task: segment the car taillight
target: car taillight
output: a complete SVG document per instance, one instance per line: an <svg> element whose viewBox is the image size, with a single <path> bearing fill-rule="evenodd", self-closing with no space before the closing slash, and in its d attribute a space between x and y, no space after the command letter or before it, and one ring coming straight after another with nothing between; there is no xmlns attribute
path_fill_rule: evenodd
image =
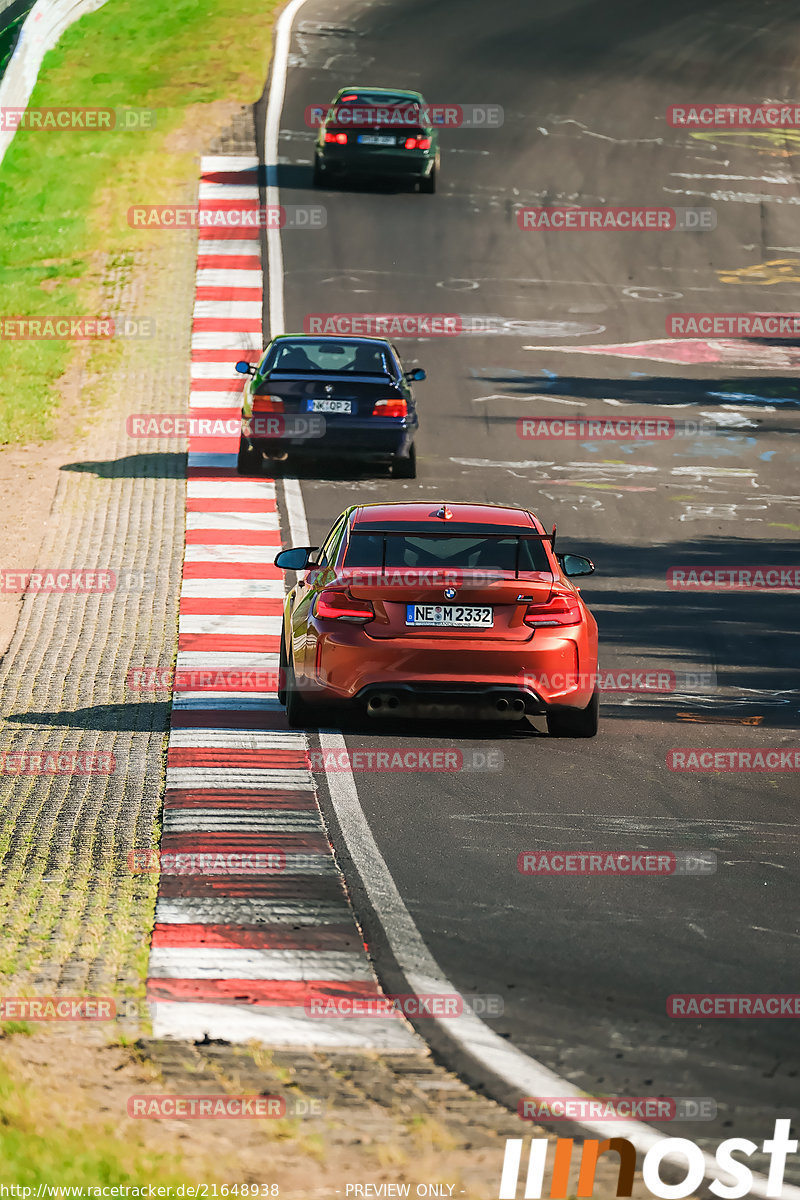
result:
<svg viewBox="0 0 800 1200"><path fill-rule="evenodd" d="M399 418L407 416L408 411L405 399L401 398L378 399L374 404L373 409L373 415L388 417Z"/></svg>
<svg viewBox="0 0 800 1200"><path fill-rule="evenodd" d="M283 412L284 404L282 398L269 395L256 395L252 397L252 412L256 414Z"/></svg>
<svg viewBox="0 0 800 1200"><path fill-rule="evenodd" d="M405 149L419 149L426 150L430 148L431 142L429 138L425 137L408 137L405 142Z"/></svg>
<svg viewBox="0 0 800 1200"><path fill-rule="evenodd" d="M346 591L326 587L317 597L315 608L315 615L322 619L332 619L341 620L352 623L366 623L374 619L375 613L372 605L369 601L351 598Z"/></svg>
<svg viewBox="0 0 800 1200"><path fill-rule="evenodd" d="M523 620L526 625L533 627L548 627L567 626L580 624L582 620L581 608L576 597L570 596L557 595L548 604L540 605L528 605Z"/></svg>
<svg viewBox="0 0 800 1200"><path fill-rule="evenodd" d="M348 141L348 136L346 132L325 132L325 143L332 143L342 145L346 145Z"/></svg>

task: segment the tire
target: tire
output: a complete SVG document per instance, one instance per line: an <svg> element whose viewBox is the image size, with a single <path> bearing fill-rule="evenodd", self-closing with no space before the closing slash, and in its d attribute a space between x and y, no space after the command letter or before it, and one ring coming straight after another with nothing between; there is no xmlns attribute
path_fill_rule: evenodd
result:
<svg viewBox="0 0 800 1200"><path fill-rule="evenodd" d="M237 470L240 475L256 475L260 474L262 457L260 451L253 449L244 437L240 437L239 448L237 462Z"/></svg>
<svg viewBox="0 0 800 1200"><path fill-rule="evenodd" d="M419 185L419 192L427 194L433 194L436 192L437 172L437 168L435 163L429 175L420 178Z"/></svg>
<svg viewBox="0 0 800 1200"><path fill-rule="evenodd" d="M558 737L589 738L596 736L599 724L599 691L595 690L589 703L584 709L572 709L561 707L549 711L547 715L547 725L550 736Z"/></svg>
<svg viewBox="0 0 800 1200"><path fill-rule="evenodd" d="M324 187L325 175L315 156L313 167L312 178L313 187L317 188Z"/></svg>
<svg viewBox="0 0 800 1200"><path fill-rule="evenodd" d="M282 623L279 658L279 678L277 696L278 702L285 707L287 695L286 686L288 663L286 651L285 634L285 629Z"/></svg>
<svg viewBox="0 0 800 1200"><path fill-rule="evenodd" d="M287 656L285 683L285 708L288 725L293 728L303 728L313 724L313 718L309 706L300 692L297 683L293 663Z"/></svg>
<svg viewBox="0 0 800 1200"><path fill-rule="evenodd" d="M391 472L393 478L402 479L415 479L417 474L416 469L416 454L415 447L412 443L409 454L406 458L398 456L392 459Z"/></svg>

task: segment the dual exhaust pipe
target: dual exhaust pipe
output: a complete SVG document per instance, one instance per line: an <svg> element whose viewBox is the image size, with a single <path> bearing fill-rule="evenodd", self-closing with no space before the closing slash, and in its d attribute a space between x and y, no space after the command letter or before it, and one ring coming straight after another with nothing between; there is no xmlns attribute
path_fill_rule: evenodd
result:
<svg viewBox="0 0 800 1200"><path fill-rule="evenodd" d="M383 714L388 712L392 712L400 708L401 704L400 698L393 692L372 694L367 703L367 712L371 715ZM494 701L494 710L501 716L524 717L526 710L525 700L518 696L510 699L502 697ZM416 697L411 700L411 707L415 707L415 702L424 704L424 700Z"/></svg>

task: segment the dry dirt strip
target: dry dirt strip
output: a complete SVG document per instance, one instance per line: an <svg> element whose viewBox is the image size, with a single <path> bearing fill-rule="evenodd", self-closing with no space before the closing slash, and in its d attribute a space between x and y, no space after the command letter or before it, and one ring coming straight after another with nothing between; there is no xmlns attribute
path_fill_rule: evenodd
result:
<svg viewBox="0 0 800 1200"><path fill-rule="evenodd" d="M381 994L346 895L317 804L305 734L289 730L276 694L284 587L282 573L271 563L281 544L274 480L237 474L238 435L208 426L189 438L186 549L182 584L176 682L169 740L159 889L147 984L155 1037L253 1039L273 1045L413 1049L420 1044L402 1019L312 1016L313 1004L338 996L373 998ZM191 357L191 416L236 423L241 403L241 378L233 373L236 360L259 358L263 288L258 225L239 228L212 225L200 228ZM224 154L201 160L200 210L258 209L258 159Z"/></svg>

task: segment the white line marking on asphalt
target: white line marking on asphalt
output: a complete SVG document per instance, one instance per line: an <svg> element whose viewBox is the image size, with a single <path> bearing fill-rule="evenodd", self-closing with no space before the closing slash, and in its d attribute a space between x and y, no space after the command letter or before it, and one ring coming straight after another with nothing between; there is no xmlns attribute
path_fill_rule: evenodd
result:
<svg viewBox="0 0 800 1200"><path fill-rule="evenodd" d="M371 974L364 954L336 951L314 952L306 950L267 950L214 948L169 948L156 946L151 950L150 975L159 978L196 979L225 978L256 980L302 980L370 981Z"/></svg>
<svg viewBox="0 0 800 1200"><path fill-rule="evenodd" d="M226 1041L243 1044L253 1040L272 1046L299 1046L307 1050L309 1045L340 1050L353 1049L391 1052L415 1050L415 1037L402 1019L340 1018L311 1018L303 1007L287 1007L268 1005L219 1005L190 1002L155 1002L150 1004L154 1036L192 1041L202 1040L204 1036L217 1037L222 1030Z"/></svg>
<svg viewBox="0 0 800 1200"><path fill-rule="evenodd" d="M284 708L277 700L275 692L259 691L223 692L209 690L177 691L173 693L173 707L176 711L235 710L253 710L273 712L283 714Z"/></svg>
<svg viewBox="0 0 800 1200"><path fill-rule="evenodd" d="M196 282L198 286L208 286L224 288L235 287L241 287L262 288L262 272L258 270L227 267L223 268L198 268Z"/></svg>
<svg viewBox="0 0 800 1200"><path fill-rule="evenodd" d="M229 480L201 480L189 479L187 483L187 498L192 499L217 499L221 500L242 499L274 499L276 495L274 480L255 481L240 477L234 477Z"/></svg>
<svg viewBox="0 0 800 1200"><path fill-rule="evenodd" d="M194 530L224 530L279 530L279 525L277 512L264 511L222 512L187 512L186 517L186 528Z"/></svg>
<svg viewBox="0 0 800 1200"><path fill-rule="evenodd" d="M160 898L156 901L155 923L172 924L232 925L243 926L255 924L296 924L302 926L311 926L319 924L352 924L352 917L343 893L341 900L317 901L231 897L183 897L171 899Z"/></svg>
<svg viewBox="0 0 800 1200"><path fill-rule="evenodd" d="M240 349L252 349L258 338L258 334L254 332L215 330L201 330L192 333L191 344L192 349L209 349L213 350Z"/></svg>
<svg viewBox="0 0 800 1200"><path fill-rule="evenodd" d="M219 173L231 174L242 171L253 171L253 179L255 183L256 173L259 163L258 157L251 155L204 155L201 159L200 169L202 177Z"/></svg>
<svg viewBox="0 0 800 1200"><path fill-rule="evenodd" d="M176 671L205 671L212 673L226 670L240 672L277 671L279 654L275 653L259 651L178 651Z"/></svg>
<svg viewBox="0 0 800 1200"><path fill-rule="evenodd" d="M198 246L198 254L203 255L260 256L260 247L259 243L260 235L259 229L255 229L248 239L236 240L224 240L209 238L200 242Z"/></svg>
<svg viewBox="0 0 800 1200"><path fill-rule="evenodd" d="M201 579L184 579L182 590L182 598L189 599L209 599L207 600L240 598L265 599L284 599L284 589L280 580L243 579L218 579L209 577Z"/></svg>
<svg viewBox="0 0 800 1200"><path fill-rule="evenodd" d="M270 560L266 557L272 552L271 557L276 555L280 547L277 541L271 545L204 544L194 543L186 546L185 557L185 563L194 563L198 562L239 564L248 563L263 563Z"/></svg>
<svg viewBox="0 0 800 1200"><path fill-rule="evenodd" d="M172 809L164 811L164 833L191 832L302 833L323 831L323 825L320 816L311 812L294 811L254 812L250 810L222 809Z"/></svg>
<svg viewBox="0 0 800 1200"><path fill-rule="evenodd" d="M306 749L306 738L303 733L286 730L276 730L209 728L204 727L190 728L183 727L170 729L170 747L214 748L218 747L259 750L264 749L292 749L302 751Z"/></svg>
<svg viewBox="0 0 800 1200"><path fill-rule="evenodd" d="M281 616L236 616L220 614L222 615L190 615L179 617L179 634L242 635L280 635L282 622Z"/></svg>
<svg viewBox="0 0 800 1200"><path fill-rule="evenodd" d="M166 788L171 789L211 789L234 790L271 789L292 791L313 789L313 778L310 772L301 768L255 768L219 764L207 767L195 766L166 767Z"/></svg>
<svg viewBox="0 0 800 1200"><path fill-rule="evenodd" d="M209 318L216 317L244 319L261 319L263 306L262 301L246 299L208 299L206 300L196 300L193 309L193 318ZM253 348L261 348L261 339L257 333L253 333L254 344ZM234 364L229 364L232 370Z"/></svg>

